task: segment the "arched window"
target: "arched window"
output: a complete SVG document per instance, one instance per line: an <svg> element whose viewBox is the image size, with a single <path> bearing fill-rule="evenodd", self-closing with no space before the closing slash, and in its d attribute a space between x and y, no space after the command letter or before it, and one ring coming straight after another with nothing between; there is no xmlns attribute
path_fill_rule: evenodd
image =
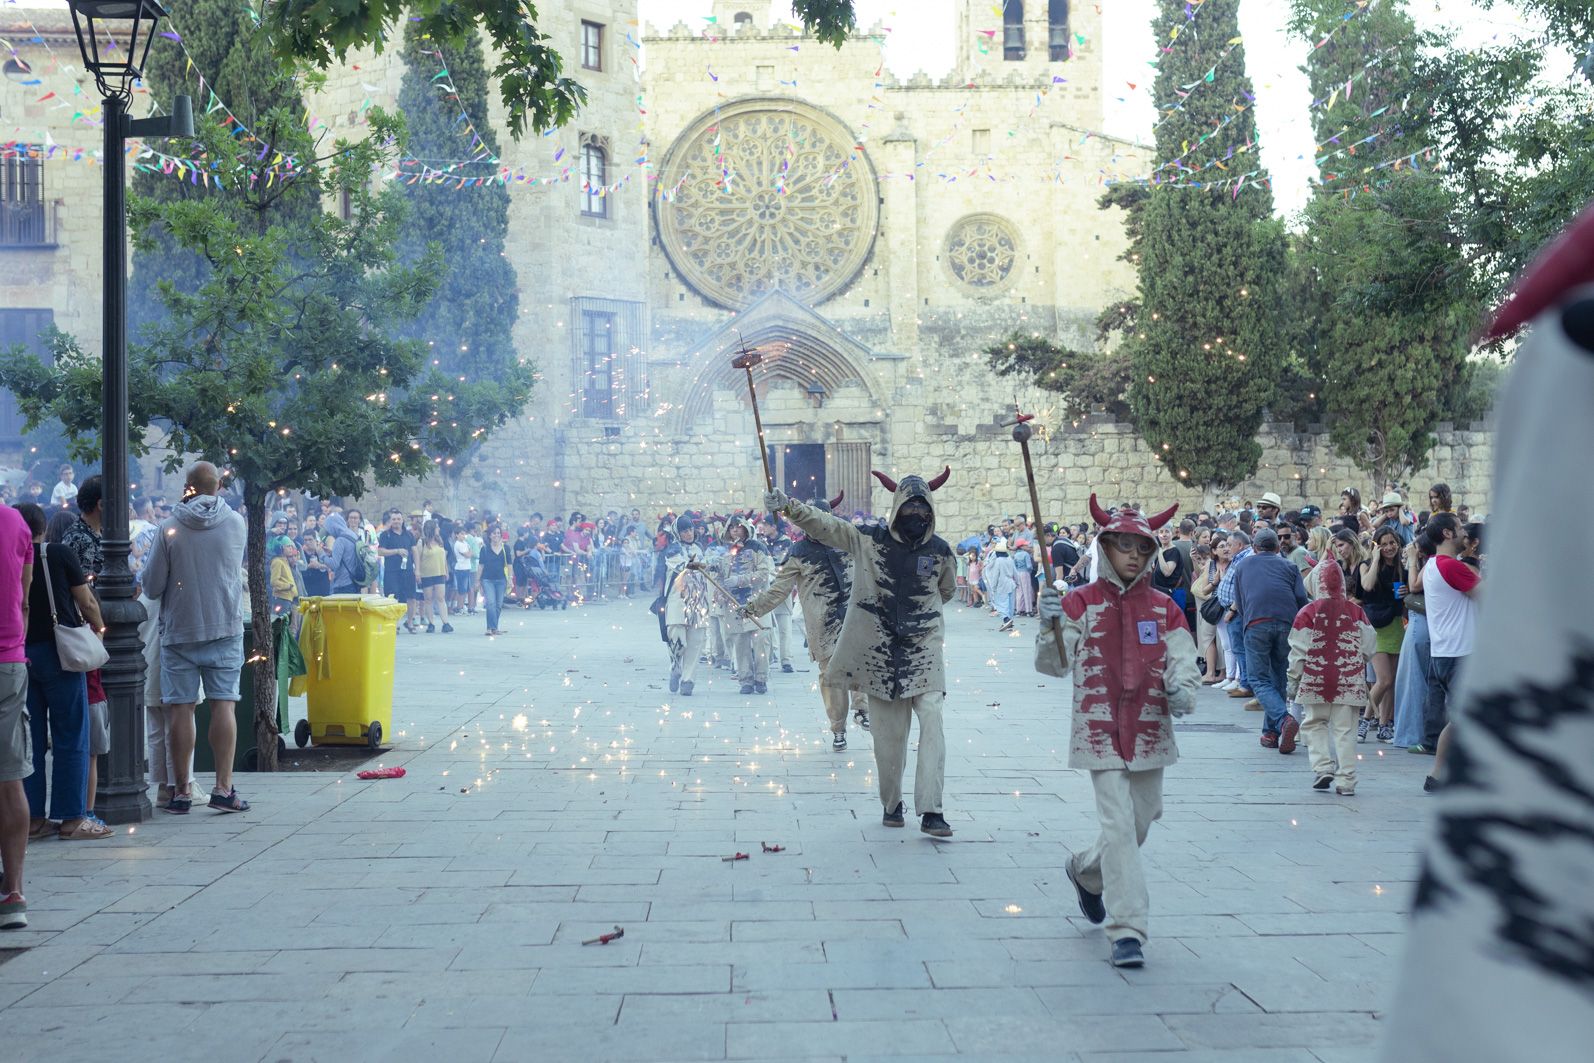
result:
<svg viewBox="0 0 1594 1063"><path fill-rule="evenodd" d="M587 216L603 218L608 216L607 206L608 200L604 188L607 184L607 151L595 140L584 143L581 150L582 176L582 213Z"/></svg>
<svg viewBox="0 0 1594 1063"><path fill-rule="evenodd" d="M733 19L733 24L737 27L745 25L752 25L753 19L751 13L745 11L735 12Z"/></svg>
<svg viewBox="0 0 1594 1063"><path fill-rule="evenodd" d="M1049 61L1057 62L1066 61L1070 55L1069 7L1068 0L1049 0Z"/></svg>
<svg viewBox="0 0 1594 1063"><path fill-rule="evenodd" d="M1005 0L1003 7L1003 58L1007 61L1019 61L1025 58L1024 25L1024 12L1022 0Z"/></svg>

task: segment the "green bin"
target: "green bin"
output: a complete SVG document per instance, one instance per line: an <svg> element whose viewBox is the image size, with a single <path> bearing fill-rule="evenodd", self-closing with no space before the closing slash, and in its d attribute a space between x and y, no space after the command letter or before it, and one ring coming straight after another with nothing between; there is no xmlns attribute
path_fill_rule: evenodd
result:
<svg viewBox="0 0 1594 1063"><path fill-rule="evenodd" d="M232 768L236 771L255 771L258 752L256 745L254 715L254 669L264 665L264 661L251 663L254 653L252 624L243 626L243 651L245 664L240 677L240 698L235 707L237 734ZM282 735L287 726L288 692L291 663L280 649L289 625L288 617L279 617L273 620L273 637L280 650L276 655L277 672L278 744L279 757L285 753L286 745ZM211 716L211 706L208 698L197 704L195 714L196 737L194 755L194 772L215 772L215 759L207 737Z"/></svg>

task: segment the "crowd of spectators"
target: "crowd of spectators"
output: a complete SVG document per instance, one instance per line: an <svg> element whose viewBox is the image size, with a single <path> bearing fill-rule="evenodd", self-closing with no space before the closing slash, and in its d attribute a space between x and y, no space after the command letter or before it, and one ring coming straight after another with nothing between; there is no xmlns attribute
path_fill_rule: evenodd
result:
<svg viewBox="0 0 1594 1063"><path fill-rule="evenodd" d="M1200 511L1158 531L1160 541L1152 571L1152 582L1184 609L1196 640L1204 682L1262 713L1260 745L1292 753L1304 714L1290 696L1290 634L1303 607L1327 596L1320 565L1336 565L1344 595L1361 609L1375 635L1367 670L1366 704L1356 724L1356 741L1393 744L1440 759L1424 783L1430 792L1440 785L1450 695L1465 659L1472 651L1477 596L1480 592L1484 530L1443 482L1431 485L1425 509L1412 506L1398 484L1388 483L1374 505L1364 505L1360 489L1345 487L1331 516L1313 502L1287 509L1281 496L1268 491L1247 502L1235 496L1219 509ZM1102 561L1091 524L1038 524L1023 512L991 523L956 543L960 601L988 610L1002 631L1011 630L1014 616L1032 615L1043 574L1039 551L1048 550L1062 591L1094 581Z"/></svg>

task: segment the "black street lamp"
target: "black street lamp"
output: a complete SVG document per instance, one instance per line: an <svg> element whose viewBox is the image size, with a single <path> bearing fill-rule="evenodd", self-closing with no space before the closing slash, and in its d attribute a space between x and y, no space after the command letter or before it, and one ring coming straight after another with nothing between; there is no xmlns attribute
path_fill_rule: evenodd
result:
<svg viewBox="0 0 1594 1063"><path fill-rule="evenodd" d="M168 14L157 0L68 0L85 67L93 73L103 98L104 138L103 317L102 385L103 567L96 585L107 630L105 643L110 658L102 671L111 731L106 777L98 790L95 812L107 823L137 823L152 815L146 784L143 693L145 664L138 630L147 613L136 597L129 564L128 397L126 338L126 281L125 146L128 138L193 136L191 98L174 96L169 117L134 120L128 116L132 82L139 78L160 18Z"/></svg>

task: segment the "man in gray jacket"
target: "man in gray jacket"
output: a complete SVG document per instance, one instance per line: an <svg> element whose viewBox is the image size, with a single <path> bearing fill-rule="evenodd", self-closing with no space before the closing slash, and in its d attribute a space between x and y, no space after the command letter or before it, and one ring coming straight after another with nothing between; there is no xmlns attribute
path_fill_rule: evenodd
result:
<svg viewBox="0 0 1594 1063"><path fill-rule="evenodd" d="M237 738L234 706L239 698L243 650L241 599L246 528L243 519L218 497L220 478L214 464L200 461L188 469L183 500L160 526L142 578L145 595L160 602L161 691L170 714L169 742L179 779L165 811L185 815L191 808L190 756L196 741L194 712L202 679L211 707L209 739L216 763L216 781L208 805L221 812L245 812L249 807L232 786L232 766Z"/></svg>

